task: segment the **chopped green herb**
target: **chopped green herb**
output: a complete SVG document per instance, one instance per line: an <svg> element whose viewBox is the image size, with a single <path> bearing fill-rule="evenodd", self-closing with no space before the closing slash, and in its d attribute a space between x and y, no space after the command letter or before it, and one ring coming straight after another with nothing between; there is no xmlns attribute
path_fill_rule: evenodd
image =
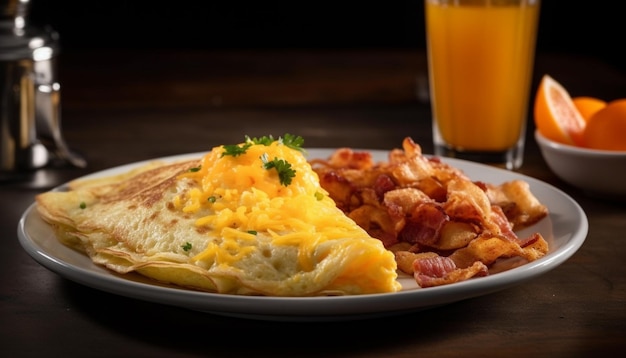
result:
<svg viewBox="0 0 626 358"><path fill-rule="evenodd" d="M192 249L192 244L190 242L186 242L182 247L184 251L188 251Z"/></svg>
<svg viewBox="0 0 626 358"><path fill-rule="evenodd" d="M263 145L268 146L277 141L282 144L290 148L302 152L306 152L302 147L304 143L304 139L300 136L297 136L287 133L282 137L276 139L271 135L259 137L260 138L245 136L245 143L241 145L223 145L224 151L221 156L231 155L235 157L244 154L251 145Z"/></svg>
<svg viewBox="0 0 626 358"><path fill-rule="evenodd" d="M201 166L197 167L194 167L189 169L189 172L196 172L200 171L201 167Z"/></svg>
<svg viewBox="0 0 626 358"><path fill-rule="evenodd" d="M323 199L324 198L324 194L320 193L321 192L316 191L314 195L317 200L319 201Z"/></svg>
<svg viewBox="0 0 626 358"><path fill-rule="evenodd" d="M279 139L274 139L272 135L260 137L261 138L251 138L246 135L246 141L251 142L255 144L260 144L268 146L272 143L276 141L288 147L299 151L303 151L302 147L304 143L304 139L300 136L297 136L287 133L282 137L277 138Z"/></svg>
<svg viewBox="0 0 626 358"><path fill-rule="evenodd" d="M257 231L253 230L249 230L246 232L253 235L257 235Z"/></svg>
<svg viewBox="0 0 626 358"><path fill-rule="evenodd" d="M216 201L216 197L214 196L209 196L207 200L211 203L215 203Z"/></svg>
<svg viewBox="0 0 626 358"><path fill-rule="evenodd" d="M256 144L268 146L275 141L275 140L272 135L260 137L261 138L255 138L257 137L252 138L246 135L245 137L246 141L246 142L250 142L254 144Z"/></svg>
<svg viewBox="0 0 626 358"><path fill-rule="evenodd" d="M86 204L85 202L81 202L79 205L80 209L84 209L86 208Z"/></svg>
<svg viewBox="0 0 626 358"><path fill-rule="evenodd" d="M281 142L288 147L292 149L300 151L304 151L303 147L304 141L304 140L301 136L297 136L287 133L286 133L283 138L279 138L280 143Z"/></svg>
<svg viewBox="0 0 626 358"><path fill-rule="evenodd" d="M291 164L286 161L282 159L275 158L271 161L268 160L267 153L265 153L260 157L263 163L263 167L267 170L276 169L281 185L287 186L291 184L293 178L295 177L296 171L292 169Z"/></svg>
<svg viewBox="0 0 626 358"><path fill-rule="evenodd" d="M224 151L221 156L223 157L224 156L229 155L235 157L236 157L245 153L249 147L253 145L253 143L251 142L247 142L240 146L238 145L223 145Z"/></svg>

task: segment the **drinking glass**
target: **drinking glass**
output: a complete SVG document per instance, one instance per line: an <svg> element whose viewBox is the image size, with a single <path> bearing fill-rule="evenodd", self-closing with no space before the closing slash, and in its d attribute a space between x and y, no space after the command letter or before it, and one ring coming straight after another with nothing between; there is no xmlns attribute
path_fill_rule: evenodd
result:
<svg viewBox="0 0 626 358"><path fill-rule="evenodd" d="M430 95L433 118L434 151L436 155L460 158L499 166L512 170L517 169L522 165L529 100L540 6L540 0L425 0L425 13Z"/></svg>

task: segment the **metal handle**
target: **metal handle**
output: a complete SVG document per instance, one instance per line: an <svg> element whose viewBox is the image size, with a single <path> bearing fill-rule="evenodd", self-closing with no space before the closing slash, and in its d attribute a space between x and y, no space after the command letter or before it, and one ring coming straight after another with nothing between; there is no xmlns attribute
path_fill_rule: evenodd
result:
<svg viewBox="0 0 626 358"><path fill-rule="evenodd" d="M71 164L76 167L83 168L87 166L86 160L82 157L69 149L62 135L61 128L60 103L60 84L56 82L49 84L41 84L37 86L37 91L35 97L36 118L37 128L37 136L47 147L54 159Z"/></svg>

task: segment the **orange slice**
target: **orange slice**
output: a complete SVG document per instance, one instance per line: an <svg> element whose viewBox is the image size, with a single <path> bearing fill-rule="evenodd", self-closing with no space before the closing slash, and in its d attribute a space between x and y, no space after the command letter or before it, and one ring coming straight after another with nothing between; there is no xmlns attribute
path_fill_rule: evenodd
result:
<svg viewBox="0 0 626 358"><path fill-rule="evenodd" d="M534 117L537 128L544 136L554 141L566 144L581 146L583 145L583 133L586 123L584 119L574 104L570 95L562 85L548 75L544 75L541 81L535 98L534 111Z"/></svg>
<svg viewBox="0 0 626 358"><path fill-rule="evenodd" d="M587 123L592 115L607 105L607 102L601 99L593 97L587 96L581 96L572 98L573 103Z"/></svg>
<svg viewBox="0 0 626 358"><path fill-rule="evenodd" d="M596 149L622 151L626 151L626 99L620 99L609 102L603 109L596 112L588 121L584 134L584 138L585 146L589 148Z"/></svg>

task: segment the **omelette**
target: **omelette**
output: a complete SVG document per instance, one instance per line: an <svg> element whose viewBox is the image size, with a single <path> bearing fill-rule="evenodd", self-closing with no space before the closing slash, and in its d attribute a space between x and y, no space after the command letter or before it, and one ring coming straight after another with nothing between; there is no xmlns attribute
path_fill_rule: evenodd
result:
<svg viewBox="0 0 626 358"><path fill-rule="evenodd" d="M70 183L68 191L49 191L36 196L37 208L44 221L51 225L57 237L62 243L85 253L95 263L121 274L135 272L158 281L190 289L227 294L276 296L310 296L351 295L400 291L394 254L385 249L381 241L372 237L339 209L320 184L318 177L307 161L301 138L287 134L283 137L246 138L242 143L218 146L196 159L166 163L154 162L127 172L102 178L77 180Z"/></svg>

